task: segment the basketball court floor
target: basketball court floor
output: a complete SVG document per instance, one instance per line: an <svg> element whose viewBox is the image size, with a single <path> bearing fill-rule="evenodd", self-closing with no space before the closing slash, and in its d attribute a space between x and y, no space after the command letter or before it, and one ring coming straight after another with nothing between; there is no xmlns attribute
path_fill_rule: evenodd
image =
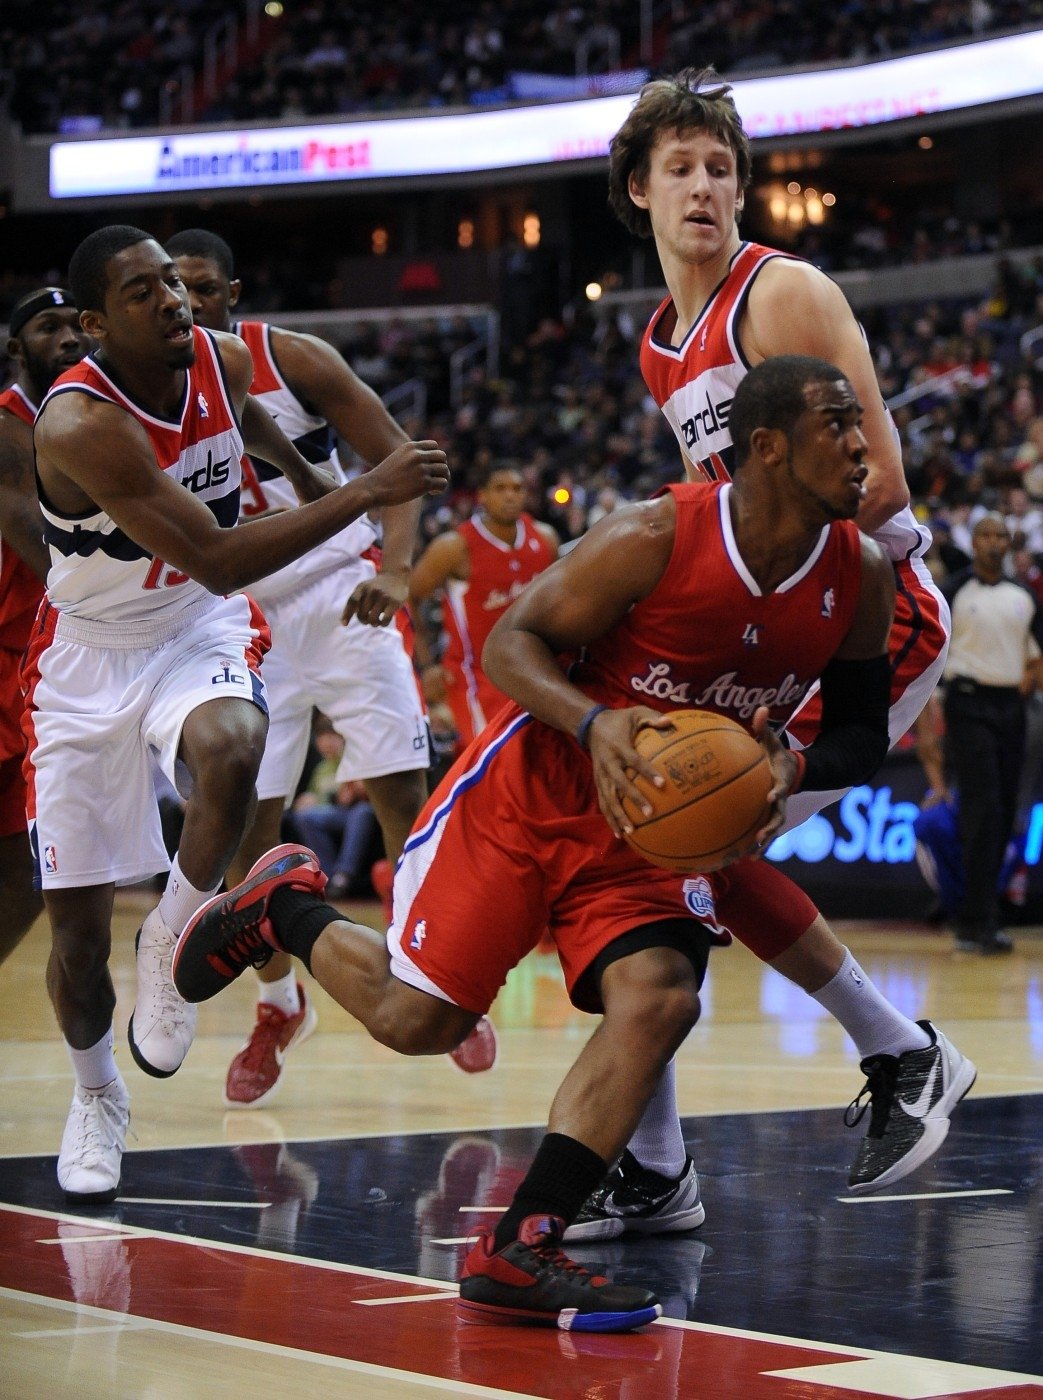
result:
<svg viewBox="0 0 1043 1400"><path fill-rule="evenodd" d="M920 926L841 925L841 934L891 998L910 1014L932 1016L978 1065L979 1078L935 1161L885 1195L850 1199L844 1185L862 1128L845 1129L841 1111L863 1084L852 1047L817 1006L736 947L713 954L702 1021L682 1051L679 1075L687 1141L700 1171L707 1220L698 1232L573 1249L585 1265L657 1290L666 1316L640 1333L612 1337L457 1323L453 1282L468 1239L505 1206L537 1143L555 1087L595 1023L568 1007L552 956L534 955L517 971L492 1012L501 1034L501 1063L487 1076L464 1077L446 1058L406 1060L376 1045L319 991L320 1030L291 1056L278 1099L258 1112L224 1110L223 1072L252 1022L252 989L245 979L201 1009L198 1039L183 1069L168 1082L143 1077L124 1046L133 998L133 933L155 897L134 890L119 898L113 966L118 995L118 1060L132 1096L132 1127L120 1198L108 1208L67 1210L53 1173L72 1082L42 982L48 944L43 920L0 972L0 1396L150 1399L341 1396L388 1400L441 1396L534 1397L551 1400L849 1400L1043 1395L1043 935L1023 933L1011 959L984 960L952 954L947 937ZM377 924L376 906L354 911Z"/></svg>

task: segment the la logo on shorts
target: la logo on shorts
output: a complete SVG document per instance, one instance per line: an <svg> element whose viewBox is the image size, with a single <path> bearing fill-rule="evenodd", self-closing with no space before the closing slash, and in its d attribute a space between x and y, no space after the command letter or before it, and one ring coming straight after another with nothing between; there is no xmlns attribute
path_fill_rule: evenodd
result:
<svg viewBox="0 0 1043 1400"><path fill-rule="evenodd" d="M695 917L703 921L716 923L715 903L710 883L705 876L700 876L686 879L683 883L683 893L686 906Z"/></svg>
<svg viewBox="0 0 1043 1400"><path fill-rule="evenodd" d="M52 875L58 873L58 860L55 844L46 844L43 849L43 863L45 872Z"/></svg>

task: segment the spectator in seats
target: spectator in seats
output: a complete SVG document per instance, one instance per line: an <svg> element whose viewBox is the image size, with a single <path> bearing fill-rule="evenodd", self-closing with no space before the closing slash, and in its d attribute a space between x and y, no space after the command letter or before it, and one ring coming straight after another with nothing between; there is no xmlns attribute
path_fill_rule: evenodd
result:
<svg viewBox="0 0 1043 1400"><path fill-rule="evenodd" d="M1026 587L1007 578L1003 569L1012 539L1002 515L989 511L973 527L971 566L950 579L944 589L952 611L952 638L945 670L946 767L960 793L959 830L962 847L963 893L954 919L957 950L985 955L1010 953L1013 944L1008 934L1000 928L997 887L1005 850L1015 824L1025 739L1026 695L1043 687L1043 613L1034 595Z"/></svg>

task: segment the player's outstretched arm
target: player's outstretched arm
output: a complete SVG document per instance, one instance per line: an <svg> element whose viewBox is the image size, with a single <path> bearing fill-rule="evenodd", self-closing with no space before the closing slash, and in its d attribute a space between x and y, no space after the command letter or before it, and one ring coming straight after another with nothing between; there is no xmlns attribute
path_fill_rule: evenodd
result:
<svg viewBox="0 0 1043 1400"><path fill-rule="evenodd" d="M13 549L41 580L45 580L49 567L48 551L43 541L44 522L39 507L35 483L31 426L6 411L0 411L0 534L5 544Z"/></svg>
<svg viewBox="0 0 1043 1400"><path fill-rule="evenodd" d="M319 337L281 330L272 331L273 351L290 388L311 408L333 426L340 437L370 466L384 458L409 439L373 389L363 382L333 347ZM420 503L410 501L381 511L382 555L379 574L359 584L346 603L342 619L345 623L353 617L368 625L387 625L407 598L410 584L410 571L420 514Z"/></svg>
<svg viewBox="0 0 1043 1400"><path fill-rule="evenodd" d="M208 507L164 473L157 470L151 446L142 426L120 408L71 392L51 400L36 423L37 463L44 489L57 508L73 514L98 506L137 544L218 594L233 592L295 560L374 506L396 503L443 490L450 480L445 455L433 441L406 444L366 475L339 488L317 501L227 530L220 528Z"/></svg>
<svg viewBox="0 0 1043 1400"><path fill-rule="evenodd" d="M842 291L831 279L809 264L774 258L763 269L752 286L742 333L743 348L753 363L782 354L804 354L818 357L840 368L851 383L863 408L863 431L868 442L866 496L857 516L860 528L870 534L910 501L896 430L880 394L873 361L861 329Z"/></svg>

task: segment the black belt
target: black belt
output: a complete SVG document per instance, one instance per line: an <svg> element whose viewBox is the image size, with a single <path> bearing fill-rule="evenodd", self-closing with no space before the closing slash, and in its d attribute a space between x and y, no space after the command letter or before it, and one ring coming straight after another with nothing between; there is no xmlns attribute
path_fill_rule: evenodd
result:
<svg viewBox="0 0 1043 1400"><path fill-rule="evenodd" d="M970 678L961 676L954 676L947 683L950 690L960 694L979 696L983 698L1008 699L1022 698L1018 686L1002 686L982 684Z"/></svg>

